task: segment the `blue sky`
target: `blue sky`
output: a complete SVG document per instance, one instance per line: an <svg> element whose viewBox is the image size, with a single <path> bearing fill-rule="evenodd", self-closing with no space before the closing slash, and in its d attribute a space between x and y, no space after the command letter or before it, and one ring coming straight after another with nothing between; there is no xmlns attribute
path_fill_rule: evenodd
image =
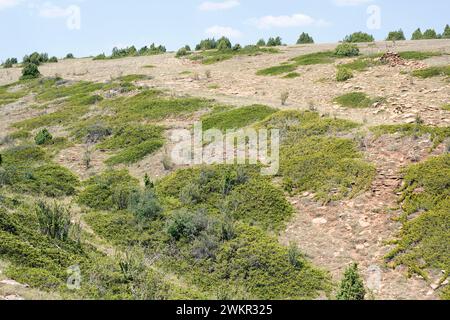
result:
<svg viewBox="0 0 450 320"><path fill-rule="evenodd" d="M423 29L434 28L441 33L446 23L450 23L450 1L446 0L411 1L405 0L216 0L126 0L61 0L57 1L23 0L0 0L0 61L10 57L22 58L26 54L34 51L45 52L60 57L71 51L78 57L98 54L102 52L109 53L114 46L135 45L139 47L152 43L163 44L170 50L175 50L186 44L193 46L203 38L224 35L244 45L254 43L260 38L280 35L287 44L294 43L302 31L310 33L318 43L336 42L349 33L360 30L371 33L379 40L384 39L389 31L402 28L408 36L419 26Z"/></svg>

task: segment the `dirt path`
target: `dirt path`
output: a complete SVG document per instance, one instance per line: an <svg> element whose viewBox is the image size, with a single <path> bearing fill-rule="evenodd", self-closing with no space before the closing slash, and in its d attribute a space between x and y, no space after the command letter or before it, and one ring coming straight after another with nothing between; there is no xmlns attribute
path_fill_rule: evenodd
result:
<svg viewBox="0 0 450 320"><path fill-rule="evenodd" d="M419 277L407 278L403 268L392 270L384 266L383 258L389 251L391 247L385 245L385 241L390 240L400 228L400 224L392 220L399 212L394 208L398 207L396 191L401 183L400 170L414 161L423 160L430 156L426 151L432 144L426 139L398 138L385 136L378 139L369 141L367 145L366 158L377 166L377 174L372 186L372 190L354 199L323 206L313 200L311 194L306 193L302 196L294 197L289 200L297 210L297 214L281 237L282 243L287 244L293 242L313 260L315 264L330 270L336 281L340 279L345 268L352 262L358 262L369 286L377 299L434 299L438 298L429 285ZM442 148L432 153L439 154L443 152Z"/></svg>

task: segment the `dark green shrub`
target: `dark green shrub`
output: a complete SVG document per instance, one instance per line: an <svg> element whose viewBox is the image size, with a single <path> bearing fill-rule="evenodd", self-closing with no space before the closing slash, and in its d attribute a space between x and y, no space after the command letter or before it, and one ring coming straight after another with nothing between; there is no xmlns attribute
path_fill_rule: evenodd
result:
<svg viewBox="0 0 450 320"><path fill-rule="evenodd" d="M195 49L196 51L203 50L207 50L216 49L217 47L217 43L215 39L213 38L214 39L209 39L201 40L201 42L197 45Z"/></svg>
<svg viewBox="0 0 450 320"><path fill-rule="evenodd" d="M305 33L303 32L300 36L297 42L298 45L303 44L312 44L314 43L314 39L307 33Z"/></svg>
<svg viewBox="0 0 450 320"><path fill-rule="evenodd" d="M447 24L445 27L444 31L442 35L442 38L446 39L450 39L450 25Z"/></svg>
<svg viewBox="0 0 450 320"><path fill-rule="evenodd" d="M38 145L44 145L52 141L53 138L49 131L46 129L41 129L43 130L39 131L35 137L35 143Z"/></svg>
<svg viewBox="0 0 450 320"><path fill-rule="evenodd" d="M239 44L235 44L232 49L234 51L238 51L242 49L242 46Z"/></svg>
<svg viewBox="0 0 450 320"><path fill-rule="evenodd" d="M49 58L47 53L42 53L40 54L36 52L35 52L30 55L28 56L29 55L24 56L23 61L24 64L28 64L29 63L34 64L38 66L43 63L44 63L48 62Z"/></svg>
<svg viewBox="0 0 450 320"><path fill-rule="evenodd" d="M387 41L401 41L406 40L406 38L402 29L401 29L397 31L392 31L388 34Z"/></svg>
<svg viewBox="0 0 450 320"><path fill-rule="evenodd" d="M23 80L27 80L32 79L39 78L41 74L40 73L37 65L32 63L26 63L23 68L22 71L22 75L20 79Z"/></svg>
<svg viewBox="0 0 450 320"><path fill-rule="evenodd" d="M186 50L186 48L184 47L182 48L181 48L177 51L176 56L177 58L186 56L190 54L190 52Z"/></svg>
<svg viewBox="0 0 450 320"><path fill-rule="evenodd" d="M350 267L346 269L338 291L336 295L337 300L364 300L365 298L366 292L363 281L359 273L358 269L358 265L355 263L350 266Z"/></svg>
<svg viewBox="0 0 450 320"><path fill-rule="evenodd" d="M68 53L65 58L66 59L74 59L75 58L73 54L72 53Z"/></svg>
<svg viewBox="0 0 450 320"><path fill-rule="evenodd" d="M358 56L360 51L359 50L358 46L356 44L344 43L338 45L335 50L335 54L336 56L340 56L349 57Z"/></svg>
<svg viewBox="0 0 450 320"><path fill-rule="evenodd" d="M222 38L218 40L217 44L217 48L220 52L221 51L227 50L232 48L232 45L229 39L225 37L222 37Z"/></svg>
<svg viewBox="0 0 450 320"><path fill-rule="evenodd" d="M438 39L439 37L438 35L434 29L427 29L423 34L422 40L423 39Z"/></svg>
<svg viewBox="0 0 450 320"><path fill-rule="evenodd" d="M103 60L107 59L106 55L103 53L101 54L100 54L94 57L93 60Z"/></svg>
<svg viewBox="0 0 450 320"><path fill-rule="evenodd" d="M423 34L420 28L418 28L412 35L411 41L412 40L422 40L423 38Z"/></svg>
<svg viewBox="0 0 450 320"><path fill-rule="evenodd" d="M207 217L204 211L200 210L194 213L187 210L183 208L172 213L166 224L166 229L169 236L176 241L183 239L191 241L195 239L201 232L207 229L209 222Z"/></svg>
<svg viewBox="0 0 450 320"><path fill-rule="evenodd" d="M260 39L260 41L259 39L256 45L259 46L266 46L266 43L264 39Z"/></svg>
<svg viewBox="0 0 450 320"><path fill-rule="evenodd" d="M267 42L266 46L281 46L282 44L282 38L278 36L275 38L271 37Z"/></svg>
<svg viewBox="0 0 450 320"><path fill-rule="evenodd" d="M354 43L373 42L375 40L373 36L363 32L356 32L352 34L345 37L343 41L349 43Z"/></svg>
<svg viewBox="0 0 450 320"><path fill-rule="evenodd" d="M35 206L35 212L39 225L41 233L48 236L53 239L56 239L61 241L65 241L68 239L71 226L71 215L67 209L55 203L51 206L44 202L40 201Z"/></svg>
<svg viewBox="0 0 450 320"><path fill-rule="evenodd" d="M58 61L57 57L56 56L52 56L54 57L49 58L48 62L51 63L57 63Z"/></svg>
<svg viewBox="0 0 450 320"><path fill-rule="evenodd" d="M162 212L162 208L154 192L148 188L141 192L135 193L131 195L130 202L128 208L129 211L133 213L135 217L139 220L152 220L158 217Z"/></svg>
<svg viewBox="0 0 450 320"><path fill-rule="evenodd" d="M12 68L15 64L19 63L18 62L16 58L9 58L1 65L5 68Z"/></svg>
<svg viewBox="0 0 450 320"><path fill-rule="evenodd" d="M337 69L336 80L336 81L340 82L344 82L352 78L353 78L353 74L351 70L347 68L341 67Z"/></svg>

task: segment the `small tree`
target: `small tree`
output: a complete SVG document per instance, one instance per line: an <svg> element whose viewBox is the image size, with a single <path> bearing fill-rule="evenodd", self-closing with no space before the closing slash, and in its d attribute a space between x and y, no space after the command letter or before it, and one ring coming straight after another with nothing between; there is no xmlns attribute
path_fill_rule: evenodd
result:
<svg viewBox="0 0 450 320"><path fill-rule="evenodd" d="M358 269L358 265L355 263L348 267L344 273L344 277L341 282L338 292L336 296L337 300L364 300L366 293L363 281L359 273Z"/></svg>
<svg viewBox="0 0 450 320"><path fill-rule="evenodd" d="M190 54L190 52L186 50L186 48L184 47L182 48L181 48L177 51L176 56L178 58L186 56Z"/></svg>
<svg viewBox="0 0 450 320"><path fill-rule="evenodd" d="M57 57L55 56L51 57L48 61L48 62L53 63L57 63L58 61Z"/></svg>
<svg viewBox="0 0 450 320"><path fill-rule="evenodd" d="M280 46L282 45L282 41L281 37L277 36L279 37L273 38L274 37L269 38L269 40L267 42L267 46Z"/></svg>
<svg viewBox="0 0 450 320"><path fill-rule="evenodd" d="M264 39L260 39L257 43L256 45L259 46L266 46L266 43Z"/></svg>
<svg viewBox="0 0 450 320"><path fill-rule="evenodd" d="M72 53L68 53L65 58L66 59L74 59L74 55Z"/></svg>
<svg viewBox="0 0 450 320"><path fill-rule="evenodd" d="M419 40L423 39L423 35L421 30L419 27L412 35L411 41L412 40Z"/></svg>
<svg viewBox="0 0 450 320"><path fill-rule="evenodd" d="M435 30L433 29L427 29L423 34L423 39L438 39L439 37Z"/></svg>
<svg viewBox="0 0 450 320"><path fill-rule="evenodd" d="M450 39L450 26L447 24L442 35L442 38L446 39Z"/></svg>
<svg viewBox="0 0 450 320"><path fill-rule="evenodd" d="M406 38L402 29L401 29L397 31L393 31L388 34L387 41L401 41L406 40Z"/></svg>
<svg viewBox="0 0 450 320"><path fill-rule="evenodd" d="M35 143L38 145L42 145L46 144L51 141L52 141L53 138L49 131L46 129L41 129L43 130L39 131L35 137Z"/></svg>
<svg viewBox="0 0 450 320"><path fill-rule="evenodd" d="M29 63L25 64L22 70L22 74L21 79L22 80L34 79L40 77L41 74L40 73L37 65L32 63Z"/></svg>
<svg viewBox="0 0 450 320"><path fill-rule="evenodd" d="M297 42L297 44L312 44L314 43L314 39L307 33L305 33L303 32L300 36Z"/></svg>

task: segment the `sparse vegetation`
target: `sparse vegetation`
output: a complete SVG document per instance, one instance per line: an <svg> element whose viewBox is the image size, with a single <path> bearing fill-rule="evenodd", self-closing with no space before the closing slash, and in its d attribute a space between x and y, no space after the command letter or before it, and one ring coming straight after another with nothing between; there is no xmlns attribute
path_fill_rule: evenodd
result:
<svg viewBox="0 0 450 320"><path fill-rule="evenodd" d="M344 82L352 78L353 78L353 74L350 69L342 67L341 67L337 69L336 80L336 81L340 82Z"/></svg>
<svg viewBox="0 0 450 320"><path fill-rule="evenodd" d="M443 76L450 77L450 65L448 66L441 66L431 67L424 69L416 70L412 72L413 76L421 78L428 78L432 77Z"/></svg>
<svg viewBox="0 0 450 320"><path fill-rule="evenodd" d="M338 56L345 57L349 57L358 56L359 54L359 49L357 45L348 43L344 43L339 45L338 45L336 49L335 50L335 55Z"/></svg>
<svg viewBox="0 0 450 320"><path fill-rule="evenodd" d="M334 99L334 103L335 102L343 107L350 108L368 108L376 102L380 100L380 98L373 99L368 96L364 93L360 92L350 92L352 93L345 94Z"/></svg>

